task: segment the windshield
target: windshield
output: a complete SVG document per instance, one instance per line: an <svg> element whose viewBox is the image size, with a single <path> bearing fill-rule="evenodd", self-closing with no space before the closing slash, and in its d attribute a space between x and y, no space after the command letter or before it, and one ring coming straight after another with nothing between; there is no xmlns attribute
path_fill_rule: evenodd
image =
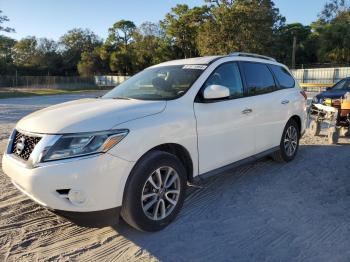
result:
<svg viewBox="0 0 350 262"><path fill-rule="evenodd" d="M178 98L187 92L197 78L199 77L206 67L205 65L178 65L174 66L166 66L146 69L137 74L113 89L103 96L103 98L128 98L144 100L169 100Z"/></svg>
<svg viewBox="0 0 350 262"><path fill-rule="evenodd" d="M350 81L346 80L343 80L339 82L330 89L335 91L339 90L350 90Z"/></svg>

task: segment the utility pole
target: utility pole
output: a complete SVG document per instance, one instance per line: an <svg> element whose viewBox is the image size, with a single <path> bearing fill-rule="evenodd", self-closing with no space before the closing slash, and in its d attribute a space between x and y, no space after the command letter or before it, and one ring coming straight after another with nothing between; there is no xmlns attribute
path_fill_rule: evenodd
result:
<svg viewBox="0 0 350 262"><path fill-rule="evenodd" d="M15 85L17 88L18 82L18 75L17 70L16 68L15 75Z"/></svg>
<svg viewBox="0 0 350 262"><path fill-rule="evenodd" d="M292 69L295 69L295 62L296 50L297 38L295 34L293 34L293 43L292 58Z"/></svg>

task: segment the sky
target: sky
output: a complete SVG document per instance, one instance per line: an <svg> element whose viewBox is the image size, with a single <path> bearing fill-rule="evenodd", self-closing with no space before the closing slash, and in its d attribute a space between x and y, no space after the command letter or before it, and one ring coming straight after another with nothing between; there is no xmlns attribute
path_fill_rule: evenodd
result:
<svg viewBox="0 0 350 262"><path fill-rule="evenodd" d="M79 27L82 28L89 28L101 37L106 38L109 27L119 20L124 19L133 21L137 26L146 21L156 22L164 18L165 14L178 3L187 4L191 7L204 4L204 0L191 0L187 1L175 0L79 0L0 0L0 10L11 20L5 25L15 29L16 33L6 34L12 38L19 39L31 35L38 37L46 37L56 40L70 29ZM309 24L317 19L317 16L322 9L327 0L274 0L282 15L286 17L288 23L299 22L305 25Z"/></svg>

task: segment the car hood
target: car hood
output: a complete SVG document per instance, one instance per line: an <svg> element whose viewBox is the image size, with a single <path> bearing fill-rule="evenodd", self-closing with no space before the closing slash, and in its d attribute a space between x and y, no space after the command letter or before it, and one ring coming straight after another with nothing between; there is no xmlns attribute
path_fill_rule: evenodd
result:
<svg viewBox="0 0 350 262"><path fill-rule="evenodd" d="M316 96L319 98L326 98L337 99L343 97L347 91L341 90L337 91L326 91L321 93Z"/></svg>
<svg viewBox="0 0 350 262"><path fill-rule="evenodd" d="M56 134L99 131L108 130L121 123L159 113L165 109L166 101L151 101L115 99L110 99L92 98L90 99L83 99L64 103L48 107L44 109L35 112L25 117L19 121L16 127L21 130L35 133Z"/></svg>

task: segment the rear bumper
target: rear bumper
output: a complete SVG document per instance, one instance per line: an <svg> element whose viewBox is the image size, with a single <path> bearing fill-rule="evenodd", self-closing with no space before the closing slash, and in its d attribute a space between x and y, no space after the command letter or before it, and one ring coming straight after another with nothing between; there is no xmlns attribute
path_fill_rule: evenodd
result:
<svg viewBox="0 0 350 262"><path fill-rule="evenodd" d="M49 210L52 212L80 226L87 227L96 227L98 228L113 225L118 223L121 210L121 206L113 208L99 211L87 212L76 212L60 210Z"/></svg>

